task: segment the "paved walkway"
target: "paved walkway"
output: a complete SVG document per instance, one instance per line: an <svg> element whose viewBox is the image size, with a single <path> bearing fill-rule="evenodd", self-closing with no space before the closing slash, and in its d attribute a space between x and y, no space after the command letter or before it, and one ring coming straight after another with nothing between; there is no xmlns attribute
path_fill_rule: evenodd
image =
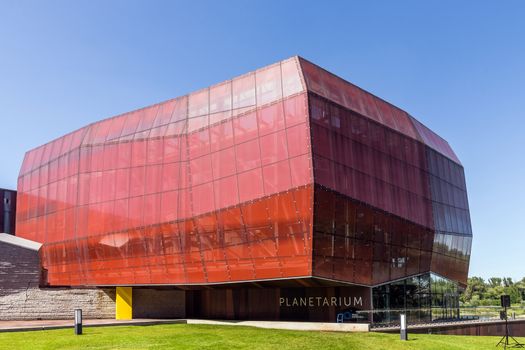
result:
<svg viewBox="0 0 525 350"><path fill-rule="evenodd" d="M225 321L211 320L189 319L174 319L170 320L162 319L141 319L125 320L103 319L83 320L83 327L109 326L132 325L180 324L198 324L217 325L240 326L246 326L262 328L295 330L322 331L361 332L369 332L369 324L345 323L296 322L268 321ZM37 330L44 330L64 328L74 328L74 320L41 320L27 321L23 321L0 321L0 332L26 331Z"/></svg>
<svg viewBox="0 0 525 350"><path fill-rule="evenodd" d="M74 328L74 319L69 320L31 320L9 321L0 321L0 332L17 331L42 330L66 328ZM95 327L98 326L109 326L132 325L146 325L188 323L184 320L148 319L119 320L111 319L91 319L89 320L83 320L83 326Z"/></svg>
<svg viewBox="0 0 525 350"><path fill-rule="evenodd" d="M368 332L370 328L369 324L361 323L339 323L331 322L333 323L315 322L297 322L275 321L222 321L212 320L186 319L187 324L206 324L217 325L240 326L247 326L260 328L273 329L298 330L311 331L323 331L346 332Z"/></svg>

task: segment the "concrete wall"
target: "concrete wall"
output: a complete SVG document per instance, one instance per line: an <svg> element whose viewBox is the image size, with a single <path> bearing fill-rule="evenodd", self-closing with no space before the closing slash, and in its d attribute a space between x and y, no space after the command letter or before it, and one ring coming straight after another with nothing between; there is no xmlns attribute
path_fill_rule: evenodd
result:
<svg viewBox="0 0 525 350"><path fill-rule="evenodd" d="M133 318L164 318L169 319L186 317L185 302L185 291L171 289L133 288L133 295L132 299L133 307Z"/></svg>
<svg viewBox="0 0 525 350"><path fill-rule="evenodd" d="M38 251L0 241L0 320L45 319L73 319L74 308L82 308L84 318L114 318L115 308L115 288L99 289L43 288L39 288L40 270Z"/></svg>

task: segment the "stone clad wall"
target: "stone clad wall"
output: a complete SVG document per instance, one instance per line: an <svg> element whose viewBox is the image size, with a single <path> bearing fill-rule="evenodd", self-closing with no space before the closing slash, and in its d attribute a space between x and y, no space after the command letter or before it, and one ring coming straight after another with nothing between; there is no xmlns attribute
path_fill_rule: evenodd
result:
<svg viewBox="0 0 525 350"><path fill-rule="evenodd" d="M0 296L1 300L6 296L23 291L29 288L33 288L38 287L40 274L39 259L38 252L36 251L0 241Z"/></svg>
<svg viewBox="0 0 525 350"><path fill-rule="evenodd" d="M83 317L86 319L101 318L115 318L115 289L42 289L35 287L0 297L0 320L47 319L74 319L74 309L79 308L83 310Z"/></svg>
<svg viewBox="0 0 525 350"><path fill-rule="evenodd" d="M40 270L38 251L33 250L0 241L0 320L47 319L74 319L74 309L82 308L84 318L115 318L115 288L93 289L47 288L39 288Z"/></svg>

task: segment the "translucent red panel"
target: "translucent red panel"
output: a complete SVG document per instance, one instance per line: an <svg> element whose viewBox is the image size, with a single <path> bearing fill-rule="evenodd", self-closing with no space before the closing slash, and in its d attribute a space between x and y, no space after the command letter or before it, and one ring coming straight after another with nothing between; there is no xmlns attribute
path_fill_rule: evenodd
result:
<svg viewBox="0 0 525 350"><path fill-rule="evenodd" d="M158 225L112 233L99 233L73 240L47 242L43 250L45 265L48 270L48 282L52 285L73 284L77 285L170 283L177 284L222 282L300 276L310 275L311 241L310 237L312 210L312 187L305 187L283 194L239 206L235 209L214 212L210 215L200 216L196 221L196 226L183 221L176 225ZM159 198L153 195L144 197L142 207L148 210L143 214L145 222L155 222L163 218L169 220L176 209L175 193L166 192ZM98 206L93 213L94 217L92 231L97 233L107 218ZM158 218L147 219L156 213L154 207L159 203L166 203L167 209L162 204ZM226 178L220 186L229 191L233 180ZM219 201L228 201L228 196L218 197ZM140 207L130 203L130 210ZM87 253L79 256L78 251ZM307 205L298 205L298 201ZM306 219L305 227L301 224ZM172 272L165 273L166 269Z"/></svg>
<svg viewBox="0 0 525 350"><path fill-rule="evenodd" d="M236 162L237 171L241 172L249 170L255 168L260 167L261 163L260 156L260 151L259 140L255 139L235 146Z"/></svg>
<svg viewBox="0 0 525 350"><path fill-rule="evenodd" d="M368 119L330 102L311 95L312 122L311 127L315 182L336 191L429 228L433 228L432 208L428 186L428 179L424 146L417 141L392 130L378 123ZM327 122L326 116L335 116L347 122L343 123ZM386 143L386 147L380 146Z"/></svg>
<svg viewBox="0 0 525 350"><path fill-rule="evenodd" d="M232 102L232 85L231 81L230 81L211 87L210 90L210 101L209 103L210 121L211 124L227 119L231 116Z"/></svg>
<svg viewBox="0 0 525 350"><path fill-rule="evenodd" d="M82 128L50 143L28 152L24 160L20 173L24 174L54 159L70 152L81 145L87 146L108 141L117 140L124 141L149 137L154 138L158 137L180 135L225 121L232 117L254 110L259 106L272 103L280 100L284 97L293 96L305 91L305 85L302 79L301 69L297 58L292 58L276 64L191 94L114 117ZM294 122L291 118L298 118L300 122L305 120L306 112L304 108L306 101L302 99L302 111L293 106L299 100L295 99L288 102L289 126Z"/></svg>
<svg viewBox="0 0 525 350"><path fill-rule="evenodd" d="M471 237L450 236L447 240L445 235L435 234L434 231L377 210L346 197L316 186L315 190L313 262L313 275L356 283L377 284L430 271L434 271L465 284L468 268L468 257ZM435 250L438 246L442 250Z"/></svg>
<svg viewBox="0 0 525 350"><path fill-rule="evenodd" d="M432 270L441 275L465 284L468 271L468 264L470 257L470 249L472 238L472 234L465 182L462 166L431 148L427 147L426 152L428 163L433 214L436 232L432 250Z"/></svg>
<svg viewBox="0 0 525 350"><path fill-rule="evenodd" d="M277 162L288 158L288 145L286 134L287 133L283 130L272 134L261 136L259 140L260 141L261 157L261 162L263 166ZM306 143L303 143L303 146L306 146L305 149L308 149Z"/></svg>
<svg viewBox="0 0 525 350"><path fill-rule="evenodd" d="M446 156L455 162L461 164L455 153L446 141L432 131L415 119L411 118L415 126L418 131L421 138L427 145L437 151Z"/></svg>
<svg viewBox="0 0 525 350"><path fill-rule="evenodd" d="M238 180L240 201L243 202L247 201L253 198L258 198L264 196L264 192L262 176L262 168L257 168L252 170L241 173L238 174Z"/></svg>
<svg viewBox="0 0 525 350"><path fill-rule="evenodd" d="M69 284L211 283L309 275L311 258L312 182L306 95L297 60L293 59L189 95L99 122L87 127L84 134L73 133L27 154L20 178L20 235L44 242L44 259L50 285ZM292 155L287 151L291 142ZM282 101L283 94L290 98Z"/></svg>
<svg viewBox="0 0 525 350"><path fill-rule="evenodd" d="M235 174L236 173L235 158L235 151L233 147L231 147L211 154L213 178L217 179Z"/></svg>
<svg viewBox="0 0 525 350"><path fill-rule="evenodd" d="M235 143L238 144L257 138L258 134L257 120L256 113L252 112L243 115L233 120L233 126Z"/></svg>
<svg viewBox="0 0 525 350"><path fill-rule="evenodd" d="M232 80L232 109L234 114L243 113L245 110L255 106L256 104L255 73L249 73L245 75Z"/></svg>
<svg viewBox="0 0 525 350"><path fill-rule="evenodd" d="M280 63L258 70L256 73L256 80L257 102L258 105L264 105L280 99L282 98L282 91L281 72Z"/></svg>
<svg viewBox="0 0 525 350"><path fill-rule="evenodd" d="M377 284L425 272L433 271L461 283L466 283L469 258L470 223L462 165L443 155L444 151L435 151L418 141L341 107L335 103L310 95L312 147L315 183L323 186L315 189L313 275L334 279L343 279L354 283ZM338 216L340 208L349 211Z"/></svg>

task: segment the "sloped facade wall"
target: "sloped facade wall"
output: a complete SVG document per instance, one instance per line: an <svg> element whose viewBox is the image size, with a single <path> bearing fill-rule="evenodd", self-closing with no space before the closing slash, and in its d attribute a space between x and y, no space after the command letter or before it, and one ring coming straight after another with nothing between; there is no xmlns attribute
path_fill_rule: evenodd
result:
<svg viewBox="0 0 525 350"><path fill-rule="evenodd" d="M17 236L42 243L42 264L48 271L46 282L53 286L75 286L221 283L311 276L312 179L307 98L297 59L293 58L178 98L98 122L64 136L27 153L18 181Z"/></svg>

